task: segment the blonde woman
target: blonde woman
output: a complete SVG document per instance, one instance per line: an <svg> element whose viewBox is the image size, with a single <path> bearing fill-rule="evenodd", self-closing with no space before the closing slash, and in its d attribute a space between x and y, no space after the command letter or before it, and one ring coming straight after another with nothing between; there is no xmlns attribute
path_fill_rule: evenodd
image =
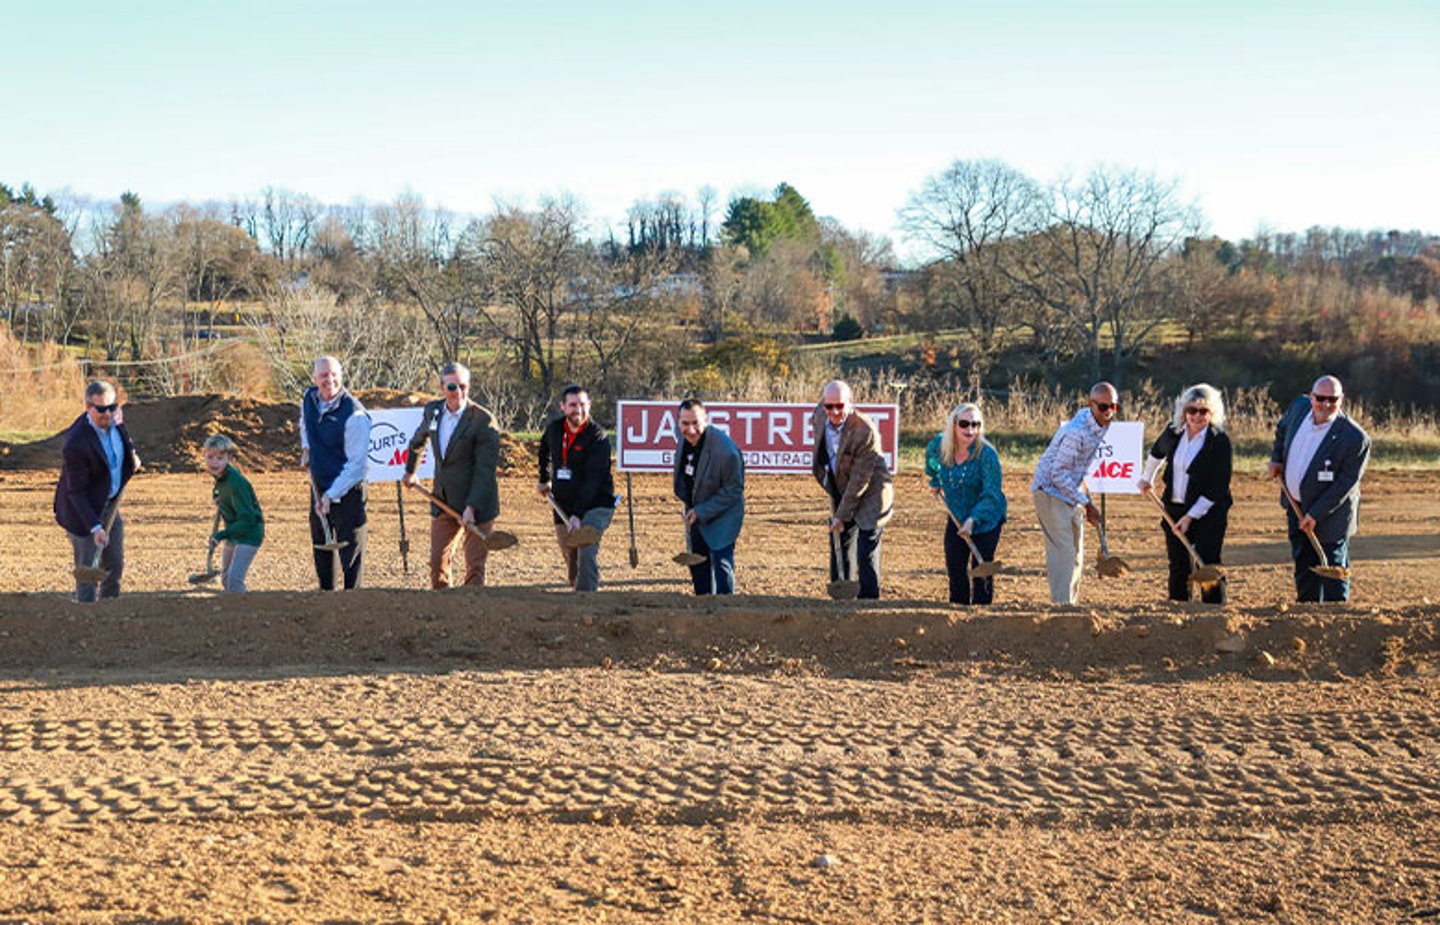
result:
<svg viewBox="0 0 1440 925"><path fill-rule="evenodd" d="M1162 500L1166 510L1206 565L1219 565L1232 499L1230 486L1233 463L1232 443L1223 428L1225 416L1221 393L1209 384L1201 383L1183 389L1176 403L1174 419L1152 445L1140 484L1142 493L1152 493L1156 471L1164 464ZM1163 521L1160 526L1166 537L1169 566L1168 594L1171 600L1189 601L1191 564L1187 550ZM1226 591L1223 580L1201 594L1206 603L1225 603Z"/></svg>
<svg viewBox="0 0 1440 925"><path fill-rule="evenodd" d="M968 534L986 561L993 559L1006 517L1007 503L1002 490L1000 462L996 451L983 436L983 415L976 404L962 403L949 414L945 429L927 445L925 469L932 494L942 499L951 515L945 525L944 548L949 584L949 601L960 604L990 604L993 599L993 578L972 578L969 573L970 551L960 533Z"/></svg>

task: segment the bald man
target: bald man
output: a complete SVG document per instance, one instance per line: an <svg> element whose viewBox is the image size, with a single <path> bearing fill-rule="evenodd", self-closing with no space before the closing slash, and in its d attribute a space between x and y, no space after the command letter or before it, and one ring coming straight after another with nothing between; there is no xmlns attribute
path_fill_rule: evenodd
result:
<svg viewBox="0 0 1440 925"><path fill-rule="evenodd" d="M1323 578L1310 570L1320 561L1305 532L1314 532L1331 565L1349 567L1348 542L1357 530L1361 479L1367 464L1371 444L1368 435L1343 412L1344 390L1339 378L1327 375L1316 380L1308 394L1297 397L1278 423L1269 466L1270 477L1282 481L1281 506L1285 508L1292 552L1297 598L1301 602L1347 601L1350 593L1349 579ZM1298 501L1301 514L1298 518L1287 494Z"/></svg>
<svg viewBox="0 0 1440 925"><path fill-rule="evenodd" d="M1090 390L1088 403L1058 429L1037 464L1030 488L1045 542L1047 579L1052 603L1076 604L1083 570L1084 523L1100 524L1099 510L1081 485L1095 463L1095 455L1111 422L1115 419L1120 407L1118 392L1109 382L1099 382Z"/></svg>

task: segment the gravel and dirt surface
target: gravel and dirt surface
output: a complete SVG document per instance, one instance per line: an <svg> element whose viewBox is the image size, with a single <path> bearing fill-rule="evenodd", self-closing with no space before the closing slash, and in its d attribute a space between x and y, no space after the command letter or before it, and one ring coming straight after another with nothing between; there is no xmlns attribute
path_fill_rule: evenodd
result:
<svg viewBox="0 0 1440 925"><path fill-rule="evenodd" d="M807 478L755 476L738 556L741 596L697 601L670 560L682 541L666 478L634 480L640 566L630 569L623 507L602 547L603 592L579 598L566 592L546 513L525 478L502 479L502 522L522 543L492 557L489 590L424 591L425 507L407 497L411 571L402 570L393 486L375 489L367 592L314 593L300 474L257 474L269 530L245 599L223 598L185 582L204 562L210 480L199 472L141 473L127 495L127 594L90 609L70 603L68 545L49 514L54 470L0 470L0 922L1231 922L1419 922L1440 919L1440 515L1432 472L1372 472L1367 478L1353 603L1326 607L1293 605L1281 513L1270 485L1241 473L1228 546L1233 605L1168 605L1158 524L1139 499L1112 500L1112 550L1136 568L1128 578L1103 582L1087 573L1079 608L1046 605L1040 540L1021 472L1013 472L996 607L975 612L943 604L939 514L912 472L900 478L899 515L886 534L884 600L867 605L825 599L823 496Z"/></svg>

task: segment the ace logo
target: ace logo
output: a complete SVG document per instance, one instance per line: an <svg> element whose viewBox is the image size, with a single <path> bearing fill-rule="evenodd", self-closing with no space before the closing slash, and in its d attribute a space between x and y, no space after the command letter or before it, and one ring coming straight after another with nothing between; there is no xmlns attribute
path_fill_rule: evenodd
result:
<svg viewBox="0 0 1440 925"><path fill-rule="evenodd" d="M1142 470L1144 443L1143 422L1115 422L1108 427L1102 442L1096 451L1096 461L1086 480L1092 493L1099 494L1138 494L1137 481Z"/></svg>

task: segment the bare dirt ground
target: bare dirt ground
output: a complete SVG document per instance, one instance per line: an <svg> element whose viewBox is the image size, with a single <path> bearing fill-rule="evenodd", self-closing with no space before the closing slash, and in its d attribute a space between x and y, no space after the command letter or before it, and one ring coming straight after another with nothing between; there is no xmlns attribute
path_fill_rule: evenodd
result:
<svg viewBox="0 0 1440 925"><path fill-rule="evenodd" d="M185 577L203 566L210 480L201 474L140 474L127 497L127 594L90 609L69 602L68 546L49 514L54 471L0 471L0 922L340 922L603 921L960 922L1425 921L1440 918L1440 546L1433 473L1373 472L1367 478L1355 600L1348 606L1293 606L1282 516L1271 486L1242 474L1227 547L1233 606L1166 604L1159 525L1138 498L1111 501L1113 551L1136 567L1130 578L1103 583L1088 573L1080 608L1046 605L1039 536L1021 472L1012 473L997 606L977 612L944 605L939 513L909 473L885 544L885 600L868 606L825 599L823 496L803 477L754 477L738 556L741 596L697 601L669 559L682 542L666 478L635 479L638 568L629 568L623 507L602 546L604 592L580 598L565 592L545 512L526 479L503 479L503 523L522 543L491 558L492 589L424 592L425 507L407 498L412 568L401 571L393 486L375 489L367 591L342 596L314 593L301 476L266 473L255 478L270 530L243 600L194 591Z"/></svg>

